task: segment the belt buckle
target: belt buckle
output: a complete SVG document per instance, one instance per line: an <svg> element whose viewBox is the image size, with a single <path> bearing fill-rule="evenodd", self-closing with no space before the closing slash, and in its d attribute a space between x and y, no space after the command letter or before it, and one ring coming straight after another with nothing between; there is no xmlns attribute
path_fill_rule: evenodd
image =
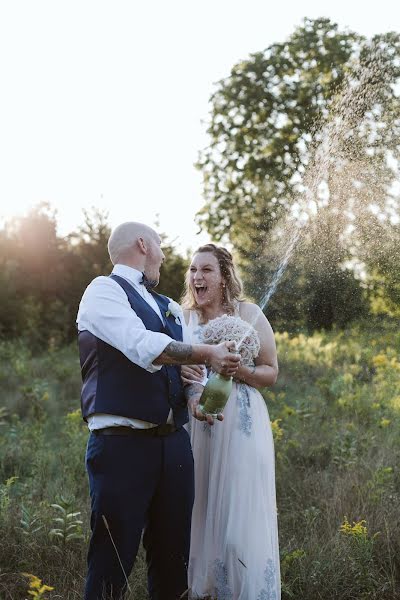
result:
<svg viewBox="0 0 400 600"><path fill-rule="evenodd" d="M155 430L155 434L158 436L164 436L175 431L176 429L173 425L166 423L165 424L161 424L156 427Z"/></svg>

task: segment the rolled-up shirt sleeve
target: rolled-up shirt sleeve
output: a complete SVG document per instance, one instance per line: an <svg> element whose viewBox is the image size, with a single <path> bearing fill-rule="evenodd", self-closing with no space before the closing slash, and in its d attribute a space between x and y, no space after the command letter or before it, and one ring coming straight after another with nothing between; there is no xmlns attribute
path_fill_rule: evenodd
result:
<svg viewBox="0 0 400 600"><path fill-rule="evenodd" d="M84 292L79 308L77 319L78 331L86 330L123 353L129 360L150 372L155 372L162 368L162 365L154 365L153 361L164 351L167 345L174 340L165 334L147 330L144 324L131 307L124 291L118 284L108 277L101 276L92 281Z"/></svg>

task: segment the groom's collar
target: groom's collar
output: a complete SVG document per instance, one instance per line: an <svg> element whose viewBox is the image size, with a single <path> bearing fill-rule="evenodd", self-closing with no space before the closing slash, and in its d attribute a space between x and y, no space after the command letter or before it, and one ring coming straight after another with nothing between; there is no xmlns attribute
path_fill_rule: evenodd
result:
<svg viewBox="0 0 400 600"><path fill-rule="evenodd" d="M142 272L129 266L121 264L116 264L112 270L112 274L122 277L137 287L139 287L143 276Z"/></svg>

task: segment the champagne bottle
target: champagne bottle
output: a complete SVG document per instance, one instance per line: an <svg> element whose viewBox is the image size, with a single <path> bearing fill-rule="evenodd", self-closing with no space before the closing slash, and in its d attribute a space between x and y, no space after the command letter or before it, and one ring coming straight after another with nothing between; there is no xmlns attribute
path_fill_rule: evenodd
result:
<svg viewBox="0 0 400 600"><path fill-rule="evenodd" d="M213 371L208 380L201 396L199 404L199 409L205 414L210 415L215 418L223 411L232 390L233 382L232 377L226 377Z"/></svg>
<svg viewBox="0 0 400 600"><path fill-rule="evenodd" d="M233 384L233 380L232 377L226 377L216 372L212 371L210 376L202 393L199 403L199 408L205 415L208 414L215 418L223 411L231 393ZM237 344L229 352L237 353Z"/></svg>

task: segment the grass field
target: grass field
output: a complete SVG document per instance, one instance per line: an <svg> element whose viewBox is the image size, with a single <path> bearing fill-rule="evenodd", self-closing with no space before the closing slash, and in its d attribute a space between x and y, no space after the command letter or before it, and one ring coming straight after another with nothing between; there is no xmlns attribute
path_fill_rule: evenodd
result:
<svg viewBox="0 0 400 600"><path fill-rule="evenodd" d="M283 599L308 600L353 599L400 600L400 474L398 469L400 453L400 334L394 323L381 323L335 332L293 336L283 333L277 334L280 369L279 381L273 389L265 392L275 439ZM84 461L87 432L79 413L80 376L76 345L50 351L35 357L22 342L0 344L0 599L48 598L81 599L84 580L86 548L89 534L89 503ZM132 599L147 599L144 559L140 553L131 577ZM42 582L28 577L22 573L34 574ZM41 589L41 585L51 586L53 590Z"/></svg>

